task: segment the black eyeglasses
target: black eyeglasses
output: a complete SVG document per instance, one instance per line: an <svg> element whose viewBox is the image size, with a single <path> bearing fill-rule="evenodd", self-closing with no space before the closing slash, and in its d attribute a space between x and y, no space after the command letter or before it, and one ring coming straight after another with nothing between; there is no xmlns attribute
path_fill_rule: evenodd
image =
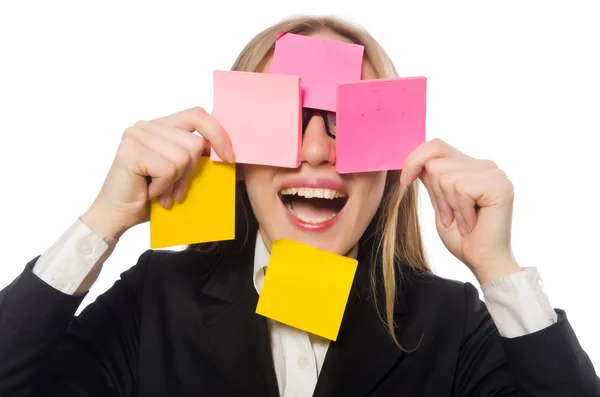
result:
<svg viewBox="0 0 600 397"><path fill-rule="evenodd" d="M336 138L336 113L323 110L312 109L306 108L302 108L302 134L306 131L307 126L314 115L320 115L324 121L326 132L328 136L334 139Z"/></svg>

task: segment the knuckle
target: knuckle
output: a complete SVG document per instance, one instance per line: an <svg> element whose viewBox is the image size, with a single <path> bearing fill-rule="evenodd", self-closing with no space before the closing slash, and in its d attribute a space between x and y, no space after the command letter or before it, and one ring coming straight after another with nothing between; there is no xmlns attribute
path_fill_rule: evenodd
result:
<svg viewBox="0 0 600 397"><path fill-rule="evenodd" d="M201 138L197 139L193 139L191 145L190 143L191 148L190 149L193 154L193 156L197 158L201 156L203 154L205 147L205 140Z"/></svg>
<svg viewBox="0 0 600 397"><path fill-rule="evenodd" d="M138 120L134 125L135 127L139 127L142 128L148 124L149 124L149 121L145 120Z"/></svg>
<svg viewBox="0 0 600 397"><path fill-rule="evenodd" d="M443 174L439 176L439 185L443 188L441 189L447 190L453 187L454 183L454 179L451 175L445 174Z"/></svg>
<svg viewBox="0 0 600 397"><path fill-rule="evenodd" d="M190 113L196 117L203 118L207 116L208 114L204 108L200 106L196 106L190 109Z"/></svg>
<svg viewBox="0 0 600 397"><path fill-rule="evenodd" d="M176 176L177 172L177 168L176 165L170 162L168 162L165 166L165 174L168 178L172 179Z"/></svg>
<svg viewBox="0 0 600 397"><path fill-rule="evenodd" d="M439 163L438 159L430 159L426 161L423 167L429 173L435 174L437 172Z"/></svg>
<svg viewBox="0 0 600 397"><path fill-rule="evenodd" d="M191 155L186 151L184 150L183 149L177 157L176 163L176 167L178 170L182 170L186 169L189 164L191 163L192 159Z"/></svg>
<svg viewBox="0 0 600 397"><path fill-rule="evenodd" d="M485 160L481 160L482 164L487 168L499 168L497 164L497 163L492 160L488 159L483 159Z"/></svg>
<svg viewBox="0 0 600 397"><path fill-rule="evenodd" d="M136 122L136 125L128 127L124 132L123 135L123 140L136 136L139 132L139 125L138 127Z"/></svg>
<svg viewBox="0 0 600 397"><path fill-rule="evenodd" d="M445 145L445 142L439 138L435 138L430 141L432 146L437 148Z"/></svg>
<svg viewBox="0 0 600 397"><path fill-rule="evenodd" d="M131 133L123 136L121 143L117 151L117 158L128 158L139 151L138 148L138 141Z"/></svg>

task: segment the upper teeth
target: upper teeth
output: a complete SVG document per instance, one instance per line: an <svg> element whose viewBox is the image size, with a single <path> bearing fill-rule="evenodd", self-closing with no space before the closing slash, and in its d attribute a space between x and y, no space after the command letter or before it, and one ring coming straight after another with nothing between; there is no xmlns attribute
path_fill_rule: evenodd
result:
<svg viewBox="0 0 600 397"><path fill-rule="evenodd" d="M296 188L286 188L281 190L280 195L297 195L302 196L308 198L312 198L314 197L319 198L323 198L332 199L340 197L345 197L348 195L345 193L330 189L324 188L320 188L300 187Z"/></svg>

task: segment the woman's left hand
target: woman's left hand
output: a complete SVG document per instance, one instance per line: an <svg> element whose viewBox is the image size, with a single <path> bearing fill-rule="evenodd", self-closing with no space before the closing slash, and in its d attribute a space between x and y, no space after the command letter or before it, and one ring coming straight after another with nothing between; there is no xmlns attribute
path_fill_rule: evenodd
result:
<svg viewBox="0 0 600 397"><path fill-rule="evenodd" d="M453 255L467 265L481 284L521 270L512 253L511 242L511 231L514 194L513 185L504 172L492 161L475 159L466 155L439 139L434 139L421 145L407 157L400 181L402 185L407 186L419 178L425 186L431 199L436 214L436 228L444 244Z"/></svg>

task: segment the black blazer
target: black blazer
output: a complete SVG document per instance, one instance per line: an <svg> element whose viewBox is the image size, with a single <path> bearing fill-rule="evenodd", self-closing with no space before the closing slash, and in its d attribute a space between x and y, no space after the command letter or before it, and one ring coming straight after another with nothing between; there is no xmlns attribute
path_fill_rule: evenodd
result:
<svg viewBox="0 0 600 397"><path fill-rule="evenodd" d="M276 397L278 392L265 317L255 314L258 296L253 286L253 243L243 250L203 255L195 251L146 251L135 266L123 274L119 281L74 319L74 314L83 298L65 295L48 286L30 271L37 258L31 261L20 276L0 293L0 396L221 396L247 396ZM408 270L398 285L398 303L395 315L399 343L415 352L405 354L392 341L379 317L368 293L368 268L359 254L359 267L337 341L331 343L313 396L434 397L457 396L600 396L600 382L588 357L581 347L563 311L557 310L559 322L537 333L512 339L501 338L474 286Z"/></svg>

